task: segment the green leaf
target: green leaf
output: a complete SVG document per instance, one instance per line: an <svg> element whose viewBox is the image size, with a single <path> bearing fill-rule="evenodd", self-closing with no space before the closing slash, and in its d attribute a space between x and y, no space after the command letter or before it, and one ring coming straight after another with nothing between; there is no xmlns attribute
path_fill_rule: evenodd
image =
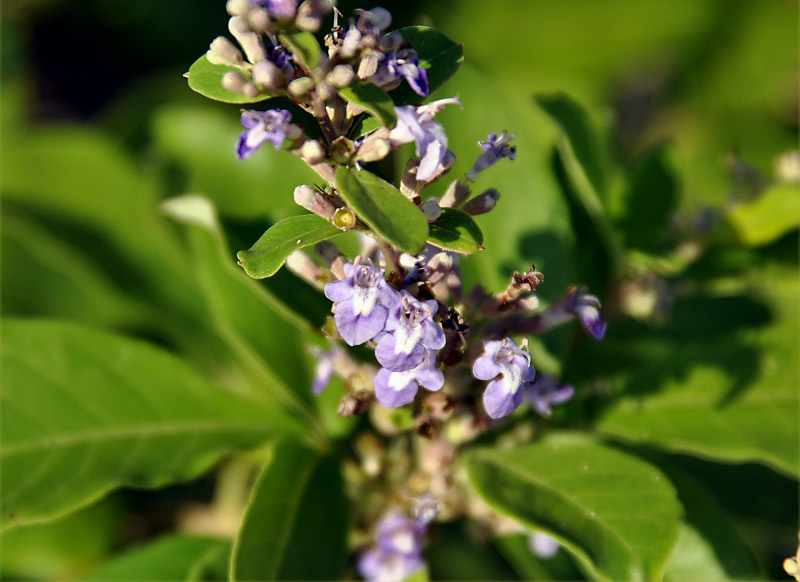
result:
<svg viewBox="0 0 800 582"><path fill-rule="evenodd" d="M731 462L756 461L796 477L800 471L798 464L800 429L796 412L800 398L798 391L798 282L795 263L792 267L766 266L751 269L755 289L766 304L753 301L753 296L685 297L674 306L671 323L655 334L648 327L617 341L613 325L603 343L588 347L592 352L579 354L580 361L615 363L611 369L599 371L623 394L602 411L596 427L601 433L632 442L643 443Z"/></svg>
<svg viewBox="0 0 800 582"><path fill-rule="evenodd" d="M292 440L283 440L275 446L273 458L265 466L255 484L239 531L234 544L232 559L231 580L327 580L340 579L344 574L347 563L347 534L349 523L348 502L345 496L337 456L322 456Z"/></svg>
<svg viewBox="0 0 800 582"><path fill-rule="evenodd" d="M336 170L335 181L340 194L350 208L379 235L398 248L410 254L417 254L423 249L429 232L427 221L421 211L394 186L366 170L355 170L341 166Z"/></svg>
<svg viewBox="0 0 800 582"><path fill-rule="evenodd" d="M4 323L2 350L3 387L2 396L2 449L0 459L3 477L2 508L6 527L54 518L93 501L119 486L156 487L197 477L232 449L257 445L273 434L303 431L298 423L278 409L219 390L182 361L160 349L132 339L53 320L11 320Z"/></svg>
<svg viewBox="0 0 800 582"><path fill-rule="evenodd" d="M330 222L316 215L310 214L285 219L278 222L267 230L250 249L237 252L237 257L240 264L249 275L254 278L265 278L274 275L280 268L291 254L295 251L331 238L343 232Z"/></svg>
<svg viewBox="0 0 800 582"><path fill-rule="evenodd" d="M677 490L686 514L685 521L665 574L665 579L680 582L739 579L748 580L763 579L763 575L750 549L738 534L733 522L709 489L692 476L676 467L659 463Z"/></svg>
<svg viewBox="0 0 800 582"><path fill-rule="evenodd" d="M267 100L273 96L265 94L254 97L249 97L243 94L230 91L222 86L222 78L229 71L239 72L238 68L212 64L204 54L192 64L187 74L189 87L196 92L206 97L216 101L239 104L255 103Z"/></svg>
<svg viewBox="0 0 800 582"><path fill-rule="evenodd" d="M388 93L371 83L363 81L355 80L347 87L342 88L338 90L340 95L346 100L360 106L380 121L382 125L390 128L396 126L397 118L394 108L394 103Z"/></svg>
<svg viewBox="0 0 800 582"><path fill-rule="evenodd" d="M522 580L581 580L581 574L574 564L567 552L559 548L555 555L545 558L537 556L531 549L527 535L513 534L495 538L494 544L512 566Z"/></svg>
<svg viewBox="0 0 800 582"><path fill-rule="evenodd" d="M211 552L222 551L229 547L229 542L221 539L207 538L176 534L170 534L135 548L111 560L95 569L81 579L88 581L107 581L132 582L144 580L186 580L195 563Z"/></svg>
<svg viewBox="0 0 800 582"><path fill-rule="evenodd" d="M761 246L773 242L786 233L796 229L800 226L800 190L797 185L783 184L770 187L753 200L738 204L730 209L727 216L742 243L751 246Z"/></svg>
<svg viewBox="0 0 800 582"><path fill-rule="evenodd" d="M483 234L480 228L470 215L460 210L451 208L443 208L441 216L429 228L428 242L443 249L464 254L470 254L483 249Z"/></svg>
<svg viewBox="0 0 800 582"><path fill-rule="evenodd" d="M318 67L321 60L321 50L319 44L314 35L309 32L303 31L293 31L279 34L279 40L288 48L296 62L309 72Z"/></svg>
<svg viewBox="0 0 800 582"><path fill-rule="evenodd" d="M450 40L446 35L437 29L423 26L412 26L400 29L404 41L411 44L420 59L420 66L426 69L429 87L429 91L431 95L448 81L458 70L463 62L463 46ZM396 105L405 105L419 103L425 99L418 95L404 82L391 93Z"/></svg>
<svg viewBox="0 0 800 582"><path fill-rule="evenodd" d="M593 441L572 435L557 435L540 442L510 450L478 449L467 455L466 464L469 478L477 493L496 511L519 522L530 530L541 530L555 538L576 557L583 568L594 578L604 580L658 580L662 576L672 548L679 534L681 509L671 484L656 468L639 459Z"/></svg>

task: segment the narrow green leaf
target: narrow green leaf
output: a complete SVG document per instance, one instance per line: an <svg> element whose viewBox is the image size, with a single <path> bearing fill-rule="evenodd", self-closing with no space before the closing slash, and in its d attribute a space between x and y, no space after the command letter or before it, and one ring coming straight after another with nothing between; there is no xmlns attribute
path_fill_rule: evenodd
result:
<svg viewBox="0 0 800 582"><path fill-rule="evenodd" d="M222 86L222 77L229 71L238 71L238 68L212 64L204 54L192 64L187 74L189 87L196 92L213 100L228 103L242 104L255 103L267 100L273 96L264 94L253 97L249 97L243 94L230 91Z"/></svg>
<svg viewBox="0 0 800 582"><path fill-rule="evenodd" d="M280 41L288 48L296 62L309 72L319 66L321 59L321 50L319 44L314 35L309 32L303 31L284 32L279 35Z"/></svg>
<svg viewBox="0 0 800 582"><path fill-rule="evenodd" d="M339 89L339 94L346 100L360 106L381 122L381 124L390 128L396 126L397 118L394 108L394 103L388 93L371 83L357 80L351 83L350 86Z"/></svg>
<svg viewBox="0 0 800 582"><path fill-rule="evenodd" d="M2 504L5 527L54 518L91 502L118 486L156 487L197 477L232 449L257 445L273 434L302 432L301 426L284 412L269 405L220 391L182 361L160 349L133 339L53 320L9 320L3 324L2 361L3 376L0 465L3 477Z"/></svg>
<svg viewBox="0 0 800 582"><path fill-rule="evenodd" d="M774 186L766 190L753 200L736 205L728 212L728 218L742 243L751 246L760 246L773 242L786 233L796 229L800 226L800 190L797 185L784 184Z"/></svg>
<svg viewBox="0 0 800 582"><path fill-rule="evenodd" d="M347 562L347 534L349 518L337 456L322 456L292 440L283 440L276 445L271 461L266 464L255 484L239 531L234 544L231 566L231 580L334 580L343 577Z"/></svg>
<svg viewBox="0 0 800 582"><path fill-rule="evenodd" d="M350 208L379 235L398 248L411 254L417 254L423 249L429 233L428 224L422 212L394 186L366 170L356 170L341 166L336 170L335 181L340 194Z"/></svg>
<svg viewBox="0 0 800 582"><path fill-rule="evenodd" d="M429 91L431 95L448 81L458 70L463 62L463 46L450 40L445 34L434 28L422 26L412 26L401 29L404 41L411 44L420 59L420 66L426 69L429 87ZM425 100L418 95L404 82L391 93L395 103L399 105L404 105L418 103Z"/></svg>
<svg viewBox="0 0 800 582"><path fill-rule="evenodd" d="M594 578L604 580L657 580L661 578L680 529L681 508L672 485L656 468L639 459L593 441L572 435L555 435L544 441L509 450L477 449L466 457L467 475L479 495L499 513L518 521L528 529L544 531L555 538L576 557L580 565Z"/></svg>
<svg viewBox="0 0 800 582"><path fill-rule="evenodd" d="M483 249L483 234L480 228L470 215L460 210L451 208L443 208L441 216L429 228L428 242L443 249L464 254L470 254Z"/></svg>
<svg viewBox="0 0 800 582"><path fill-rule="evenodd" d="M237 257L240 264L251 278L265 278L274 275L293 252L343 233L327 220L315 215L303 215L281 220L268 229L250 249L237 252Z"/></svg>
<svg viewBox="0 0 800 582"><path fill-rule="evenodd" d="M212 551L223 551L230 546L226 540L175 534L171 534L149 542L117 557L100 566L81 579L88 581L105 581L134 582L144 580L185 580L194 564Z"/></svg>

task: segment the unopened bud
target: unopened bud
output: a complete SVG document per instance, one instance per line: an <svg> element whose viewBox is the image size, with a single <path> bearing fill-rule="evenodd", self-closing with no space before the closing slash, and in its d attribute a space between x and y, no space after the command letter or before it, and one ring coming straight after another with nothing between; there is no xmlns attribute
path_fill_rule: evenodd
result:
<svg viewBox="0 0 800 582"><path fill-rule="evenodd" d="M335 214L334 212L332 223L338 228L345 231L353 229L357 223L357 219L353 211L344 207L336 209Z"/></svg>
<svg viewBox="0 0 800 582"><path fill-rule="evenodd" d="M287 268L296 275L316 287L321 289L323 287L325 278L319 265L304 251L298 250L289 255L285 263Z"/></svg>
<svg viewBox="0 0 800 582"><path fill-rule="evenodd" d="M229 40L222 36L218 36L211 43L208 51L206 55L209 62L216 65L239 66L243 64L243 56L236 46Z"/></svg>
<svg viewBox="0 0 800 582"><path fill-rule="evenodd" d="M268 11L262 7L254 7L246 16L250 29L255 32L262 34L271 29L271 20Z"/></svg>
<svg viewBox="0 0 800 582"><path fill-rule="evenodd" d="M242 93L249 98L253 98L257 97L260 93L259 89L251 82L246 82L242 90Z"/></svg>
<svg viewBox="0 0 800 582"><path fill-rule="evenodd" d="M251 4L250 0L228 0L226 4L226 9L229 15L234 16L245 14L251 9L253 5Z"/></svg>
<svg viewBox="0 0 800 582"><path fill-rule="evenodd" d="M287 88L288 91L291 96L297 98L305 98L314 86L314 81L308 77L300 77L290 82Z"/></svg>
<svg viewBox="0 0 800 582"><path fill-rule="evenodd" d="M351 84L355 77L355 73L353 69L350 65L341 64L334 67L327 77L327 81L331 83L334 87L341 88L347 87Z"/></svg>
<svg viewBox="0 0 800 582"><path fill-rule="evenodd" d="M357 152L357 160L365 162L371 162L381 160L387 157L391 150L391 143L388 138L389 134L388 128L382 127L372 133L364 139Z"/></svg>
<svg viewBox="0 0 800 582"><path fill-rule="evenodd" d="M256 63L259 61L268 58L260 36L251 30L250 26L245 17L241 16L234 16L229 21L229 30L239 43L243 49L248 60L252 63Z"/></svg>
<svg viewBox="0 0 800 582"><path fill-rule="evenodd" d="M420 209L425 217L428 223L432 223L436 221L442 214L442 210L440 206L436 200L429 200L420 205Z"/></svg>
<svg viewBox="0 0 800 582"><path fill-rule="evenodd" d="M238 72L234 71L228 71L222 76L221 83L226 90L236 93L243 94L245 85L248 84L248 80Z"/></svg>
<svg viewBox="0 0 800 582"><path fill-rule="evenodd" d="M362 59L359 65L358 72L358 77L361 79L366 79L372 76L377 72L379 63L379 56L372 54L370 54Z"/></svg>
<svg viewBox="0 0 800 582"><path fill-rule="evenodd" d="M470 196L471 192L470 186L459 180L455 180L450 185L440 200L440 207L446 207L457 208Z"/></svg>
<svg viewBox="0 0 800 582"><path fill-rule="evenodd" d="M368 394L359 393L358 395L348 394L343 397L341 401L337 412L339 416L346 418L351 418L364 411L368 407L372 400Z"/></svg>
<svg viewBox="0 0 800 582"><path fill-rule="evenodd" d="M322 193L307 185L300 185L294 189L294 199L297 204L306 209L328 220L332 218L336 209L333 203L325 197Z"/></svg>
<svg viewBox="0 0 800 582"><path fill-rule="evenodd" d="M487 213L493 209L500 197L500 193L495 189L489 189L481 194L470 200L463 206L463 210L467 213L474 216Z"/></svg>
<svg viewBox="0 0 800 582"><path fill-rule="evenodd" d="M326 156L325 150L318 140L306 140L301 147L301 156L309 165L313 166L322 162Z"/></svg>
<svg viewBox="0 0 800 582"><path fill-rule="evenodd" d="M304 134L303 129L299 126L295 124L289 124L286 129L286 139L293 142L299 140Z"/></svg>
<svg viewBox="0 0 800 582"><path fill-rule="evenodd" d="M274 92L281 88L285 85L286 78L284 73L267 58L257 62L253 68L253 80L264 88L268 92Z"/></svg>
<svg viewBox="0 0 800 582"><path fill-rule="evenodd" d="M324 101L328 101L337 95L336 88L330 83L326 81L321 81L317 86L317 95Z"/></svg>

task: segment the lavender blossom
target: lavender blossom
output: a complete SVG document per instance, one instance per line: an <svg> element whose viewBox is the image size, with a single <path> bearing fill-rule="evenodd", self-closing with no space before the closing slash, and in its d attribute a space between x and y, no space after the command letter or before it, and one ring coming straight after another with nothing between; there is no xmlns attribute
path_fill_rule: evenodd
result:
<svg viewBox="0 0 800 582"><path fill-rule="evenodd" d="M601 304L599 300L596 296L588 294L586 287L579 287L568 295L566 303L566 310L578 318L584 330L597 340L601 340L605 334L607 325L602 316L600 310Z"/></svg>
<svg viewBox="0 0 800 582"><path fill-rule="evenodd" d="M550 417L552 413L551 406L563 403L571 399L574 394L574 387L570 385L561 384L557 379L549 375L543 374L538 374L534 382L525 385L523 400L531 405L537 413L545 417Z"/></svg>
<svg viewBox="0 0 800 582"><path fill-rule="evenodd" d="M249 157L267 141L272 142L276 150L280 149L287 135L292 114L286 110L276 109L267 111L241 110L241 125L247 129L240 135L236 148L236 154L239 160L243 160Z"/></svg>
<svg viewBox="0 0 800 582"><path fill-rule="evenodd" d="M326 283L324 290L326 297L336 303L334 319L338 331L348 345L355 346L370 340L383 331L390 309L394 309L400 302L400 295L385 281L383 271L377 267L360 264L358 257L355 263L344 264L345 279Z"/></svg>
<svg viewBox="0 0 800 582"><path fill-rule="evenodd" d="M402 77L406 80L413 91L421 97L427 97L429 93L429 87L426 69L419 66L419 59L416 52L409 47L388 53L380 63L378 70L369 80L379 86L389 90L398 86Z"/></svg>
<svg viewBox="0 0 800 582"><path fill-rule="evenodd" d="M391 332L381 337L376 347L376 358L383 367L393 372L398 372L416 368L424 359L426 349L438 350L445 346L445 336L441 327L432 320L438 309L437 300L419 301L406 290L401 290L401 303L390 312L385 325L385 330Z"/></svg>
<svg viewBox="0 0 800 582"><path fill-rule="evenodd" d="M392 511L382 518L377 527L375 544L362 554L357 563L357 568L362 577L371 582L399 582L425 566L421 556L421 538L424 531L424 523L407 518L398 511Z"/></svg>
<svg viewBox="0 0 800 582"><path fill-rule="evenodd" d="M282 20L288 20L294 18L297 8L297 0L251 0L252 3L266 8L270 15Z"/></svg>
<svg viewBox="0 0 800 582"><path fill-rule="evenodd" d="M339 348L335 347L330 350L324 351L318 349L314 349L314 355L316 359L316 364L314 377L312 385L312 393L319 396L327 387L334 373L334 359L338 356L341 351Z"/></svg>
<svg viewBox="0 0 800 582"><path fill-rule="evenodd" d="M483 395L484 406L489 416L494 419L506 416L515 410L523 400L523 387L528 383L532 382L535 376L535 369L530 363L530 355L523 349L528 346L525 341L521 349L510 337L500 341L484 341L484 354L476 360L473 366L473 375L479 380L490 380Z"/></svg>
<svg viewBox="0 0 800 582"><path fill-rule="evenodd" d="M377 399L384 407L393 408L405 405L413 401L418 391L420 385L431 391L438 391L444 385L444 374L435 366L436 350L424 349L421 363L414 368L408 370L394 372L382 367L376 374L373 381Z"/></svg>
<svg viewBox="0 0 800 582"><path fill-rule="evenodd" d="M488 136L487 142L478 142L478 144L484 151L479 157L472 169L466 176L468 180L473 181L479 172L484 170L503 158L515 159L516 151L516 147L508 145L509 141L514 138L515 134L508 134L504 129L500 134L492 133Z"/></svg>
<svg viewBox="0 0 800 582"><path fill-rule="evenodd" d="M437 174L437 170L445 158L448 142L446 134L443 127L432 118L448 104L461 105L458 98L450 98L436 101L416 108L412 106L395 107L398 119L396 127L391 130L389 138L394 146L415 142L416 146L416 155L421 157L416 177L418 181L429 181Z"/></svg>

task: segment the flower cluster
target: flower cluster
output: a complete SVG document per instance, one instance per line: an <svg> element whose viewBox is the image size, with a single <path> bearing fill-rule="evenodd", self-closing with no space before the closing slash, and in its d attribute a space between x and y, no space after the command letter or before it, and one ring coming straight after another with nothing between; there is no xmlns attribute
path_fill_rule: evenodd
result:
<svg viewBox="0 0 800 582"><path fill-rule="evenodd" d="M374 544L361 555L357 565L359 573L368 581L393 582L403 580L424 567L421 542L427 524L438 512L428 515L419 515L414 518L407 517L398 510L390 510L377 524Z"/></svg>

